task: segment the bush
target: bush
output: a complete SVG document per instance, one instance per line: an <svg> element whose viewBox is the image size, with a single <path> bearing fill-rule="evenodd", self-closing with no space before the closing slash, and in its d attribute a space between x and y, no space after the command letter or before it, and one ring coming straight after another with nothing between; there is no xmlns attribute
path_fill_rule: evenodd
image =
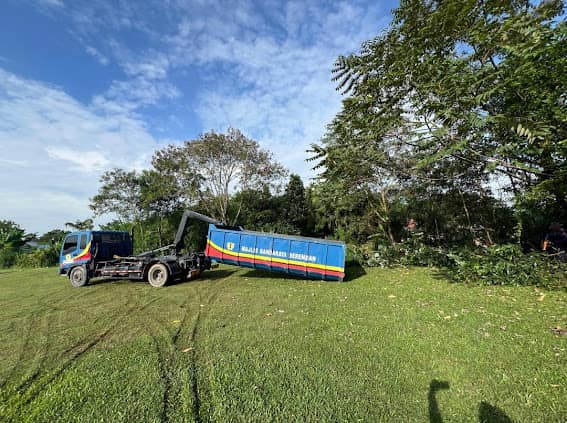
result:
<svg viewBox="0 0 567 423"><path fill-rule="evenodd" d="M455 265L454 261L446 251L426 245L412 238L403 242L395 244L382 244L376 245L373 249L367 245L360 247L351 247L352 253L359 263L365 266L372 267L386 267L400 265L406 265L432 267L451 267Z"/></svg>
<svg viewBox="0 0 567 423"><path fill-rule="evenodd" d="M52 266L57 264L59 259L59 251L55 248L52 247L48 249L37 250L27 253L22 253L18 255L15 264L17 267L26 268L35 268Z"/></svg>
<svg viewBox="0 0 567 423"><path fill-rule="evenodd" d="M454 276L457 281L464 282L472 282L490 285L522 285L557 286L565 285L567 266L555 257L550 257L545 254L536 252L524 255L520 246L511 244L490 247L481 251L468 251L464 250L450 255L457 265Z"/></svg>
<svg viewBox="0 0 567 423"><path fill-rule="evenodd" d="M17 253L10 249L0 249L0 269L3 268L7 268L12 266L16 263L17 257Z"/></svg>
<svg viewBox="0 0 567 423"><path fill-rule="evenodd" d="M465 249L450 251L431 247L422 243L416 238L412 238L400 243L371 246L367 245L349 248L351 257L364 266L371 267L385 267L405 265L446 268L451 269L451 277L458 282L480 283L490 285L533 285L551 287L567 287L567 264L562 262L555 257L535 252L528 254L524 254L520 246L515 244L507 244L476 250Z"/></svg>

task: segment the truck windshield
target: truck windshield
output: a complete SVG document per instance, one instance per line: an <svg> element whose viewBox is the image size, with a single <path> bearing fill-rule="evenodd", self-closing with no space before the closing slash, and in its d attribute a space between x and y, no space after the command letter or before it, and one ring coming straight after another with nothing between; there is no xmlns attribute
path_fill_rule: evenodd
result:
<svg viewBox="0 0 567 423"><path fill-rule="evenodd" d="M76 235L72 235L68 237L67 237L63 246L63 249L62 254L64 255L69 253L73 251L77 248L78 236Z"/></svg>

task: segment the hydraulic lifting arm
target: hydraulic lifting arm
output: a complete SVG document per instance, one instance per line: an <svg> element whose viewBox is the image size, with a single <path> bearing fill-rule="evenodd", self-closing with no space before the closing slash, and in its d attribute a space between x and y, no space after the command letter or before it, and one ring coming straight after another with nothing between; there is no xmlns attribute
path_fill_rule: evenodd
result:
<svg viewBox="0 0 567 423"><path fill-rule="evenodd" d="M166 245L166 246L139 254L138 257L153 256L158 253L162 253L168 250L175 255L179 255L181 250L184 248L184 238L187 226L187 221L191 218L197 219L211 224L222 225L223 223L205 215L190 210L186 210L183 214L180 222L177 231L173 244Z"/></svg>
<svg viewBox="0 0 567 423"><path fill-rule="evenodd" d="M179 224L174 242L172 246L175 250L175 253L178 254L184 246L184 236L186 231L188 219L192 218L197 219L203 221L207 223L218 225L223 223L212 218L207 216L190 210L186 210L183 215Z"/></svg>

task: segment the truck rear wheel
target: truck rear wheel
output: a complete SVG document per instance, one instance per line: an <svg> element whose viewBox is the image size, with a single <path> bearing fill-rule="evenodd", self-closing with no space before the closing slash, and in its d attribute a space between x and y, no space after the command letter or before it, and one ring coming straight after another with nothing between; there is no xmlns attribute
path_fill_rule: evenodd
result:
<svg viewBox="0 0 567 423"><path fill-rule="evenodd" d="M156 263L151 266L148 272L148 280L150 284L154 287L162 287L167 284L169 277L169 272L167 267L162 263Z"/></svg>
<svg viewBox="0 0 567 423"><path fill-rule="evenodd" d="M70 281L73 287L80 287L84 286L88 284L88 274L86 268L83 266L77 266L72 269L69 276Z"/></svg>

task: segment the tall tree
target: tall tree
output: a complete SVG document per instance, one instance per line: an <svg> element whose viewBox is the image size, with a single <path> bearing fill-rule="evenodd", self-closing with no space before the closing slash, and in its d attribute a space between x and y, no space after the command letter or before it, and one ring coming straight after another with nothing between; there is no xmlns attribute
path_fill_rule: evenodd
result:
<svg viewBox="0 0 567 423"><path fill-rule="evenodd" d="M564 99L567 88L567 23L559 18L564 4L557 0L536 3L525 0L480 1L472 0L402 0L391 25L383 34L363 44L361 53L337 59L334 73L339 89L349 95L343 102L343 107L330 126L329 135L323 146L314 146L315 153L327 171L339 160L352 176L350 180L388 185L393 181L400 187L425 185L435 192L455 191L464 197L468 194L486 195L490 176L509 181L508 188L519 197L525 193L530 198L537 197L555 205L551 214L558 219L567 218L567 104Z"/></svg>
<svg viewBox="0 0 567 423"><path fill-rule="evenodd" d="M94 223L93 219L89 218L88 219L82 220L77 220L74 222L69 222L65 223L65 226L67 226L73 230L81 231L82 230L92 230L94 227Z"/></svg>
<svg viewBox="0 0 567 423"><path fill-rule="evenodd" d="M39 243L50 244L56 244L62 241L63 241L64 237L68 234L68 231L66 231L59 229L54 229L45 233L38 238Z"/></svg>
<svg viewBox="0 0 567 423"><path fill-rule="evenodd" d="M286 187L285 192L285 217L288 223L294 228L297 233L304 234L305 232L307 220L307 212L308 214L304 185L299 175L292 174Z"/></svg>
<svg viewBox="0 0 567 423"><path fill-rule="evenodd" d="M140 188L140 205L148 217L154 217L157 221L157 227L159 243L160 246L164 245L164 229L163 224L165 218L181 206L181 200L179 196L180 190L173 175L166 173L161 173L155 170L143 170L139 178Z"/></svg>
<svg viewBox="0 0 567 423"><path fill-rule="evenodd" d="M179 181L182 187L199 187L198 196L201 205L214 217L228 223L237 222L240 211L240 206L233 213L229 209L231 193L252 189L261 189L265 186L274 186L285 176L286 172L282 165L275 161L270 152L261 148L257 141L248 138L236 129L230 127L225 135L212 131L204 134L195 140L187 141L182 145L171 145L155 153L152 163L157 172L164 172L169 174Z"/></svg>
<svg viewBox="0 0 567 423"><path fill-rule="evenodd" d="M3 249L12 251L16 251L24 245L25 241L25 231L17 224L11 221L5 220L0 220L0 249Z"/></svg>
<svg viewBox="0 0 567 423"><path fill-rule="evenodd" d="M122 220L132 222L139 220L141 216L141 190L140 175L135 171L128 171L116 168L106 172L101 176L100 181L101 185L98 192L91 200L89 205L96 217L107 213L114 213Z"/></svg>

